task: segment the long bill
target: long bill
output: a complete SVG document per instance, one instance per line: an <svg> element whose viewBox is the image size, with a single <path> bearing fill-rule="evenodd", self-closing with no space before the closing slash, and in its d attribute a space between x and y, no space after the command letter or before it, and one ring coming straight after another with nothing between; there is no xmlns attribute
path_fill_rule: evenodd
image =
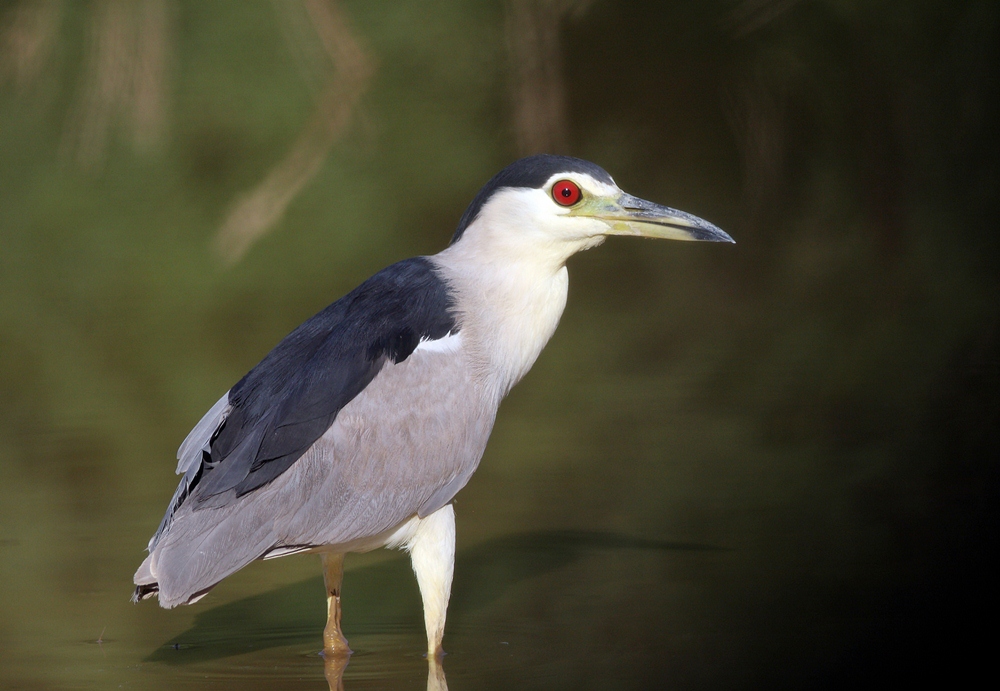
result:
<svg viewBox="0 0 1000 691"><path fill-rule="evenodd" d="M712 223L688 213L650 202L623 192L617 199L592 211L592 216L608 223L610 227L609 235L626 235L689 241L735 242L728 234Z"/></svg>

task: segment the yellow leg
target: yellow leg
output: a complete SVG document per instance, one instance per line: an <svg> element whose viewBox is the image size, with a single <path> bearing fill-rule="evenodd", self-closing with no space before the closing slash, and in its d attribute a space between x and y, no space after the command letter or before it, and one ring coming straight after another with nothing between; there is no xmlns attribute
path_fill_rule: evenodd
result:
<svg viewBox="0 0 1000 691"><path fill-rule="evenodd" d="M320 554L323 567L324 581L327 593L328 611L328 618L324 633L324 654L328 656L345 657L352 653L347 641L341 630L341 590L343 574L343 566L344 554L324 553Z"/></svg>

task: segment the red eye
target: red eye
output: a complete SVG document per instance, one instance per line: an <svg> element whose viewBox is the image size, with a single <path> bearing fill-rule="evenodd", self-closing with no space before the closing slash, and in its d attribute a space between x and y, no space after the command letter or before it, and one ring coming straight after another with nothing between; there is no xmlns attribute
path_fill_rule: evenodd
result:
<svg viewBox="0 0 1000 691"><path fill-rule="evenodd" d="M581 191L578 185L569 180L556 181L552 188L552 195L554 200L559 204L563 206L571 206L577 203L581 197Z"/></svg>

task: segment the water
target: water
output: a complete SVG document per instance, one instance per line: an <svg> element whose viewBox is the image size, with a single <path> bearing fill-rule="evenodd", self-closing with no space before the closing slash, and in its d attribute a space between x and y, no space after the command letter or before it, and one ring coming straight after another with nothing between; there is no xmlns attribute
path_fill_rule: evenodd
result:
<svg viewBox="0 0 1000 691"><path fill-rule="evenodd" d="M991 2L929 3L903 9L860 3L584 3L563 17L514 3L175 4L150 1L133 5L12 2L0 8L0 644L0 688L377 689L815 688L932 678L960 685L989 659L979 629L992 621L1000 377L1000 320L997 261L997 10ZM629 192L704 216L734 235L735 247L615 239L570 261L570 302L557 333L530 374L505 401L482 466L456 500L459 550L442 674L428 669L419 596L405 555L384 550L347 558L343 627L355 653L340 671L319 655L325 608L318 558L299 555L250 565L195 605L164 612L153 602L130 605L131 578L175 485L173 451L203 412L294 326L393 260L440 250L478 187L512 157L540 146L597 160ZM245 198L267 201L259 215L239 215ZM235 241L220 228L259 230Z"/></svg>

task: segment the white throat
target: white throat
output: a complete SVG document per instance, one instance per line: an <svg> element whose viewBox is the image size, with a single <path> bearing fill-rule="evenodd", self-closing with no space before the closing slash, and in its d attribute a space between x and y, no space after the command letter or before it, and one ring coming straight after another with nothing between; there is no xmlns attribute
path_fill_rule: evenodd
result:
<svg viewBox="0 0 1000 691"><path fill-rule="evenodd" d="M456 295L463 349L477 372L477 381L488 382L489 393L497 402L527 373L554 332L565 307L568 289L568 273L564 262L585 244L560 241L540 246L538 242L521 242L486 232L481 218L468 228L460 241L431 258Z"/></svg>
<svg viewBox="0 0 1000 691"><path fill-rule="evenodd" d="M455 293L463 337L462 346L477 371L477 380L486 382L497 402L527 373L554 332L565 307L568 289L568 273L564 263L575 253L599 245L604 239L605 225L596 220L572 216L566 208L557 207L546 189L509 188L498 191L483 205L474 221L467 226L459 240L432 258Z"/></svg>

